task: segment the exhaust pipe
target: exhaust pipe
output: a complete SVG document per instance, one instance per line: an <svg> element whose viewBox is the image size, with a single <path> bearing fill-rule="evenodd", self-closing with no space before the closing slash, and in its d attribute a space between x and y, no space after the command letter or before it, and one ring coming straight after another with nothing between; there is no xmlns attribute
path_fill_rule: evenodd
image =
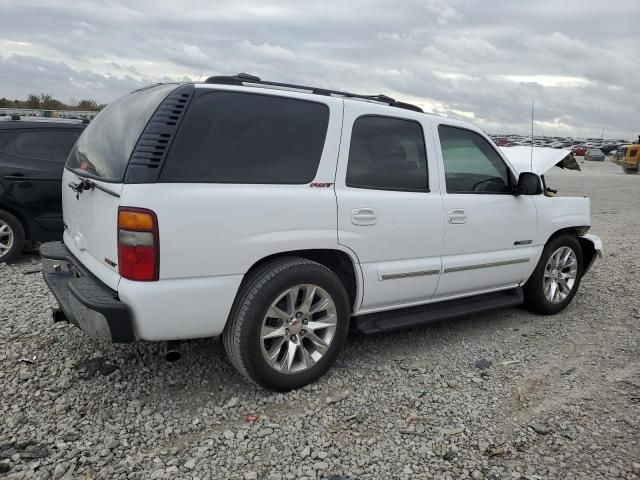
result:
<svg viewBox="0 0 640 480"><path fill-rule="evenodd" d="M178 361L181 357L181 345L179 341L167 341L165 349L165 358L167 362L172 363Z"/></svg>

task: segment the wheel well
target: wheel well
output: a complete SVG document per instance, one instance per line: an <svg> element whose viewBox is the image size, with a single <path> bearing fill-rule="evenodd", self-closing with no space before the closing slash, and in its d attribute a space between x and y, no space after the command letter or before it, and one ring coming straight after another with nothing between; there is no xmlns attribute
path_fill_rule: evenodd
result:
<svg viewBox="0 0 640 480"><path fill-rule="evenodd" d="M556 237L562 234L571 234L576 237L580 245L582 251L583 265L583 274L585 273L590 265L593 258L596 254L595 248L592 242L580 236L588 231L589 227L585 226L576 226L574 227L569 227L561 229L553 233L548 239L547 243Z"/></svg>
<svg viewBox="0 0 640 480"><path fill-rule="evenodd" d="M31 237L31 235L28 224L20 212L12 208L5 205L0 205L0 209L8 212L12 214L19 221L23 228L25 236L25 240L29 240Z"/></svg>
<svg viewBox="0 0 640 480"><path fill-rule="evenodd" d="M349 299L350 305L353 310L357 297L357 282L356 271L352 260L347 254L339 250L325 249L314 249L312 250L299 250L283 252L266 257L253 264L244 276L246 278L253 271L266 262L281 257L289 257L293 256L305 258L321 264L333 271L339 277L347 292Z"/></svg>

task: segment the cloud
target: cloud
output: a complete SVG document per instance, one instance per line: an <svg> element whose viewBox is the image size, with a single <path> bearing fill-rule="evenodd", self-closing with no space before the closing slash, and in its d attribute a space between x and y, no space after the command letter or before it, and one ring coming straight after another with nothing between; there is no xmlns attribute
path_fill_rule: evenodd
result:
<svg viewBox="0 0 640 480"><path fill-rule="evenodd" d="M185 1L157 0L150 9L148 2L132 0L116 2L59 0L55 2L3 0L0 5L3 27L0 33L0 96L25 98L28 93L46 91L62 99L90 97L104 103L150 82L248 72L273 80L369 93L384 93L418 104L432 112L469 119L490 131L528 132L531 99L536 99L537 125L548 134L599 135L603 127L613 136L630 137L637 135L640 94L636 81L640 74L640 32L630 19L639 15L637 0L616 0L614 15L611 4L579 0L522 2L485 2L481 5L463 0L364 0L313 2L250 0Z"/></svg>

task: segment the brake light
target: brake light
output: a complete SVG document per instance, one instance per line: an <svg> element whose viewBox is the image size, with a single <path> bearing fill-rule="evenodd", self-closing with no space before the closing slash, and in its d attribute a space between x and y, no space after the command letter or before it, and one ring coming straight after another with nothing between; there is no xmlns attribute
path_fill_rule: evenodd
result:
<svg viewBox="0 0 640 480"><path fill-rule="evenodd" d="M132 280L141 281L156 281L159 277L159 238L157 217L153 211L145 209L129 207L120 207L118 214L118 256L119 272L122 277Z"/></svg>

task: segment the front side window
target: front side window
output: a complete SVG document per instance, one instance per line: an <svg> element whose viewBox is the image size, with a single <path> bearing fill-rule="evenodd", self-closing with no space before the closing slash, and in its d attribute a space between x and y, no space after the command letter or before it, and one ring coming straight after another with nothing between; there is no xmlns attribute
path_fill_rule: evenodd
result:
<svg viewBox="0 0 640 480"><path fill-rule="evenodd" d="M18 132L5 149L6 153L24 157L60 162L64 162L67 158L81 131L68 129L70 130L23 130Z"/></svg>
<svg viewBox="0 0 640 480"><path fill-rule="evenodd" d="M378 116L364 116L357 119L353 125L346 179L347 186L355 188L424 192L428 191L427 159L423 132L420 123L408 120Z"/></svg>
<svg viewBox="0 0 640 480"><path fill-rule="evenodd" d="M207 92L196 98L190 107L172 147L160 177L161 182L235 183L244 184L303 184L311 182L315 177L323 150L329 118L329 108L324 104L315 102L275 96L232 92Z"/></svg>
<svg viewBox="0 0 640 480"><path fill-rule="evenodd" d="M447 193L510 193L510 178L508 168L497 153L483 137L475 132L469 130L443 125L439 125L438 130L441 144L445 173Z"/></svg>

